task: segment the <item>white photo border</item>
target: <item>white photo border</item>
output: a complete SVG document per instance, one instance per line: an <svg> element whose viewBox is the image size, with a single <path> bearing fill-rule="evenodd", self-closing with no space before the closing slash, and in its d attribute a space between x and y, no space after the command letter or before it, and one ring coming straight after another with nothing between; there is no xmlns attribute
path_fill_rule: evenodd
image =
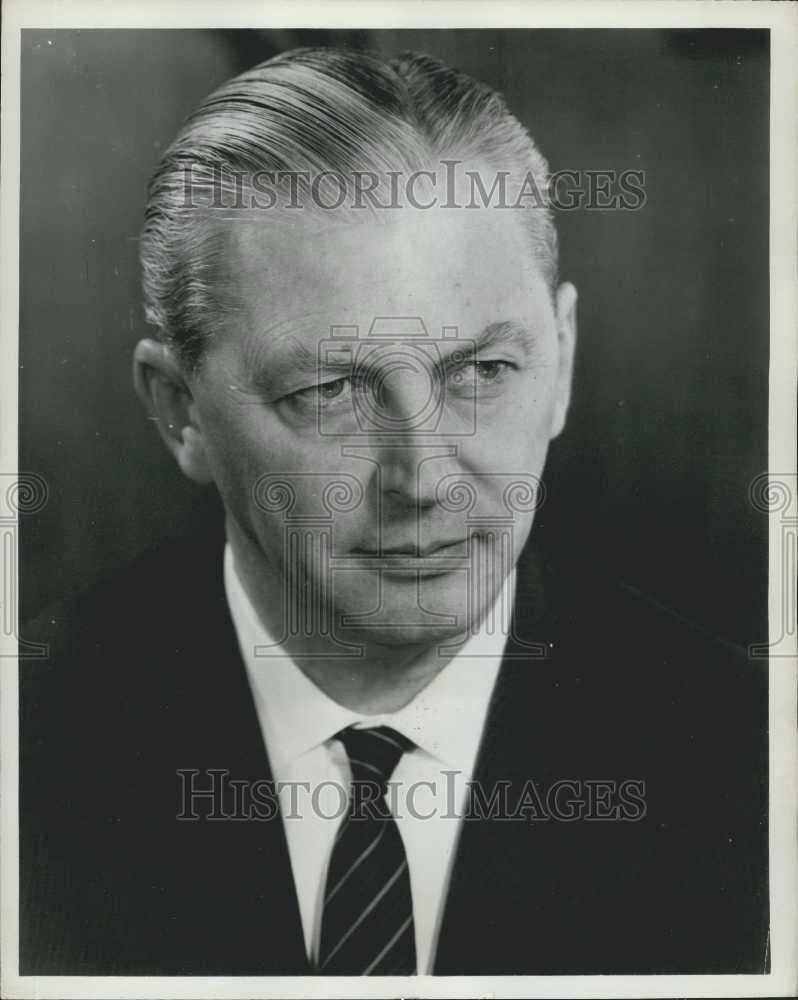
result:
<svg viewBox="0 0 798 1000"><path fill-rule="evenodd" d="M4 0L2 44L2 186L0 190L0 359L0 473L18 475L20 83L21 30L25 28L476 28L769 28L771 33L770 177L770 276L769 475L796 492L796 384L798 380L798 219L796 191L798 155L798 4L747 0L566 0L562 2L472 2L468 0L397 1L331 0L259 3L254 0L147 0L110 4L95 0ZM187 977L19 976L18 963L19 852L18 847L18 691L16 638L0 634L0 959L2 996L12 998L149 998L392 997L408 994L427 997L609 997L792 996L798 989L798 873L796 835L798 829L795 630L785 636L784 601L795 601L795 586L784 536L783 510L770 509L769 631L771 645L779 643L779 654L770 661L770 845L771 973L762 975L453 977L431 976L376 978L320 977ZM0 554L2 577L14 589L18 585L16 548L4 546Z"/></svg>

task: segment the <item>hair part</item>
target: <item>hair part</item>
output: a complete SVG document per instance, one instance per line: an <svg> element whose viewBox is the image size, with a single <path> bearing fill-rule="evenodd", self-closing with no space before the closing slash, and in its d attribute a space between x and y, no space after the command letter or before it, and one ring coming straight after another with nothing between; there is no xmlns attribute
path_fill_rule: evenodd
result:
<svg viewBox="0 0 798 1000"><path fill-rule="evenodd" d="M140 250L146 320L157 328L159 337L172 346L186 372L198 371L207 343L236 304L225 300L224 283L218 280L218 265L225 249L224 212L186 200L188 177L192 194L218 195L219 180L269 173L293 178L294 192L303 208L318 212L306 178L337 178L325 188L351 189L358 175L410 174L428 169L437 174L446 159L478 164L513 178L516 185L531 177L539 193L547 190L548 166L530 136L494 90L428 56L408 52L392 59L375 53L329 48L302 48L283 53L228 81L203 101L184 124L151 178ZM521 211L532 255L552 293L557 284L557 236L550 208L544 204ZM370 199L362 206L374 212Z"/></svg>

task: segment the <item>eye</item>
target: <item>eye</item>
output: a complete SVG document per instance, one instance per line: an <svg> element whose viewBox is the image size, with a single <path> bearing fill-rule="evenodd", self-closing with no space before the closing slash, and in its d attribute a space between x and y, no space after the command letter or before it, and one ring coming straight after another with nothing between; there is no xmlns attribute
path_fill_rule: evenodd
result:
<svg viewBox="0 0 798 1000"><path fill-rule="evenodd" d="M513 370L515 366L509 362L500 360L472 360L455 371L452 377L455 386L463 388L495 386L501 384L507 374Z"/></svg>
<svg viewBox="0 0 798 1000"><path fill-rule="evenodd" d="M314 410L320 406L324 407L350 400L353 389L353 377L345 376L295 391L284 399L293 407L302 410Z"/></svg>
<svg viewBox="0 0 798 1000"><path fill-rule="evenodd" d="M337 398L342 395L349 386L351 380L347 377L324 383L314 388L322 400L332 400Z"/></svg>
<svg viewBox="0 0 798 1000"><path fill-rule="evenodd" d="M483 382L492 383L501 380L502 376L508 372L512 367L508 362L496 360L490 360L486 361L476 361L474 365L477 375Z"/></svg>

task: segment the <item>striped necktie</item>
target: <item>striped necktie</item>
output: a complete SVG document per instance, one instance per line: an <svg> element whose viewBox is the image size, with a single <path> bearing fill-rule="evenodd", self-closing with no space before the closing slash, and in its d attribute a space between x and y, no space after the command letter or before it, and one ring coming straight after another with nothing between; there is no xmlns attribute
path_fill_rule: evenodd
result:
<svg viewBox="0 0 798 1000"><path fill-rule="evenodd" d="M397 825L385 800L386 786L401 756L413 743L389 727L358 729L350 727L335 735L346 747L352 773L349 807L336 836L329 864L324 899L318 966L317 972L327 975L411 975L416 973L415 939L410 881L406 854Z"/></svg>

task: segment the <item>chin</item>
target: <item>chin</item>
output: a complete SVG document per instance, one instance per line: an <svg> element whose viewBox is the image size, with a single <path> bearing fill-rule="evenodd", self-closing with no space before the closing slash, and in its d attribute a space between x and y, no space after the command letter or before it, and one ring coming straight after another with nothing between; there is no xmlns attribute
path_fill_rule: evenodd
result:
<svg viewBox="0 0 798 1000"><path fill-rule="evenodd" d="M463 629L449 626L430 626L383 624L376 622L368 627L346 628L340 636L348 643L356 643L365 646L380 646L393 648L404 647L412 647L427 648L435 645L449 643L462 633Z"/></svg>
<svg viewBox="0 0 798 1000"><path fill-rule="evenodd" d="M383 581L380 604L374 605L375 589L371 588L367 602L360 593L359 600L345 603L338 599L335 618L339 624L336 632L346 641L391 646L429 646L448 642L474 630L497 595L491 595L483 607L469 607L467 591L461 574L452 574L431 579L423 579L419 588L415 579Z"/></svg>

